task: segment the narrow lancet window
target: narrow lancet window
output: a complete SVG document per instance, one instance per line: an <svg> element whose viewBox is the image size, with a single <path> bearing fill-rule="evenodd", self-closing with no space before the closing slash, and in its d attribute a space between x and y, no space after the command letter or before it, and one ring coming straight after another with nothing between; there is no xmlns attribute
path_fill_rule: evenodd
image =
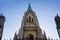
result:
<svg viewBox="0 0 60 40"><path fill-rule="evenodd" d="M28 19L27 17L27 21L28 23Z"/></svg>
<svg viewBox="0 0 60 40"><path fill-rule="evenodd" d="M31 23L31 17L29 15L29 23Z"/></svg>
<svg viewBox="0 0 60 40"><path fill-rule="evenodd" d="M32 24L33 22L33 17L32 19Z"/></svg>

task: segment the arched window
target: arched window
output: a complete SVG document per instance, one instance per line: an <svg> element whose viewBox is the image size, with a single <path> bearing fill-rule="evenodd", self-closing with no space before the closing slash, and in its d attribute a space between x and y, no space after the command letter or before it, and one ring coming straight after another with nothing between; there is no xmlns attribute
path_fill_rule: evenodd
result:
<svg viewBox="0 0 60 40"><path fill-rule="evenodd" d="M29 15L29 23L31 23L31 17Z"/></svg>
<svg viewBox="0 0 60 40"><path fill-rule="evenodd" d="M32 34L28 34L26 38L26 40L33 40L33 38L34 38Z"/></svg>
<svg viewBox="0 0 60 40"><path fill-rule="evenodd" d="M32 24L33 22L33 17L32 19Z"/></svg>
<svg viewBox="0 0 60 40"><path fill-rule="evenodd" d="M26 21L28 22L28 17Z"/></svg>

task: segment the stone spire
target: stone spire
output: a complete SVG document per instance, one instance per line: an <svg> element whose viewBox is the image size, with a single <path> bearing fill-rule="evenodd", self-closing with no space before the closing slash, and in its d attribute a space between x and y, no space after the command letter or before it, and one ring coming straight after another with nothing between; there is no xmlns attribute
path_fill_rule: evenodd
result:
<svg viewBox="0 0 60 40"><path fill-rule="evenodd" d="M30 4L29 2L28 11L31 11L32 10Z"/></svg>
<svg viewBox="0 0 60 40"><path fill-rule="evenodd" d="M47 40L46 34L44 30L44 40Z"/></svg>
<svg viewBox="0 0 60 40"><path fill-rule="evenodd" d="M57 17L60 17L58 15L57 13Z"/></svg>
<svg viewBox="0 0 60 40"><path fill-rule="evenodd" d="M14 39L12 40L17 40L17 32L16 30L14 37Z"/></svg>

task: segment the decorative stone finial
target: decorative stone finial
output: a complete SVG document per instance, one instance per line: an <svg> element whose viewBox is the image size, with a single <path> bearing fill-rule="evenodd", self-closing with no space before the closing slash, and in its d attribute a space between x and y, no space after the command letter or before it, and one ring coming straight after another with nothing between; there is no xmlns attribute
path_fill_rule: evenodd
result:
<svg viewBox="0 0 60 40"><path fill-rule="evenodd" d="M58 14L57 15L58 17Z"/></svg>
<svg viewBox="0 0 60 40"><path fill-rule="evenodd" d="M4 15L2 14L1 12L0 16Z"/></svg>

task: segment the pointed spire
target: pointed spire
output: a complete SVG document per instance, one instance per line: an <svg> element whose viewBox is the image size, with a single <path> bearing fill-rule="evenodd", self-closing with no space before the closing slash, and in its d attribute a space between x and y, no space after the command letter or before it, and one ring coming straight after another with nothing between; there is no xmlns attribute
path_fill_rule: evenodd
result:
<svg viewBox="0 0 60 40"><path fill-rule="evenodd" d="M59 18L59 15L57 13L56 17Z"/></svg>
<svg viewBox="0 0 60 40"><path fill-rule="evenodd" d="M3 16L2 12L0 15L1 16Z"/></svg>
<svg viewBox="0 0 60 40"><path fill-rule="evenodd" d="M32 10L29 2L28 10Z"/></svg>
<svg viewBox="0 0 60 40"><path fill-rule="evenodd" d="M16 37L17 32L16 30L15 35Z"/></svg>
<svg viewBox="0 0 60 40"><path fill-rule="evenodd" d="M58 13L57 16L58 18Z"/></svg>
<svg viewBox="0 0 60 40"><path fill-rule="evenodd" d="M45 31L43 31L44 33L44 35L46 35Z"/></svg>

